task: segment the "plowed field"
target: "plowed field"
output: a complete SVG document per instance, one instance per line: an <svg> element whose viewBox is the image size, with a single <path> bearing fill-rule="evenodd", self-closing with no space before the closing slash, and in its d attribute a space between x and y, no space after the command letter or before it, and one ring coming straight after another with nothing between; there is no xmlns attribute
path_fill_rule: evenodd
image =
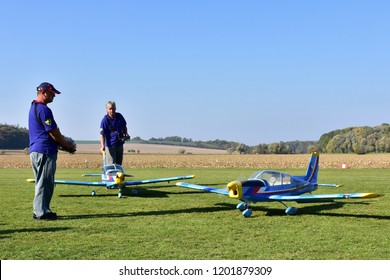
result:
<svg viewBox="0 0 390 280"><path fill-rule="evenodd" d="M306 168L310 156L309 154L299 155L239 155L217 154L131 154L125 153L123 165L126 168L230 168L247 168L270 169L297 168ZM343 163L345 167L352 168L390 168L390 154L370 154L366 155L344 154L320 154L320 164L321 168L340 168ZM63 152L59 152L57 164L58 168L97 168L102 166L102 157L98 152L90 153L78 153L71 155ZM6 152L0 156L0 168L26 168L30 167L30 161L29 156L20 152Z"/></svg>

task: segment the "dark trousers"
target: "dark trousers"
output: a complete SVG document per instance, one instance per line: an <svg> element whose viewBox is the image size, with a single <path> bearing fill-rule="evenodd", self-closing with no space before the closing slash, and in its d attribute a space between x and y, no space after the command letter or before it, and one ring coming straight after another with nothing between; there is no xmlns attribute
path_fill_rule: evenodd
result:
<svg viewBox="0 0 390 280"><path fill-rule="evenodd" d="M124 153L123 145L119 145L121 146L106 147L108 148L108 152L106 148L106 165L111 164L117 164L122 165L123 159L123 151Z"/></svg>

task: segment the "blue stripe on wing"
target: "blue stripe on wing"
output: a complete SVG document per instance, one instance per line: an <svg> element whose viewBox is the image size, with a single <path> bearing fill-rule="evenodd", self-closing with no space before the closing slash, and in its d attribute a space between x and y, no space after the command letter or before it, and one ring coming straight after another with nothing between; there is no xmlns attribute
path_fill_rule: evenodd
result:
<svg viewBox="0 0 390 280"><path fill-rule="evenodd" d="M175 181L180 180L191 179L195 177L194 175L188 175L184 176L180 176L164 178L153 179L136 181L127 181L126 180L125 185L138 185L155 183L166 182Z"/></svg>
<svg viewBox="0 0 390 280"><path fill-rule="evenodd" d="M193 184L188 183L184 182L179 182L175 184L178 186L188 188L200 190L208 192L210 192L225 195L229 195L229 193L227 189L223 189L213 188L205 186Z"/></svg>
<svg viewBox="0 0 390 280"><path fill-rule="evenodd" d="M106 186L107 184L108 183L100 182L93 182L75 181L59 180L55 180L55 184L61 184L74 185L91 186Z"/></svg>

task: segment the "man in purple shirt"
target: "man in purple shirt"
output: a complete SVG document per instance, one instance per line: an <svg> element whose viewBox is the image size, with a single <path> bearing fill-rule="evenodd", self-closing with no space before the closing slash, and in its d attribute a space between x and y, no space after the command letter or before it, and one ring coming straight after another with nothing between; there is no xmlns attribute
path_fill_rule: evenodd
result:
<svg viewBox="0 0 390 280"><path fill-rule="evenodd" d="M127 129L127 125L126 121L122 115L116 111L116 104L112 101L108 101L106 105L106 109L107 113L101 121L100 130L100 138L101 146L100 150L105 156L106 160L105 164L117 164L122 165L123 157L123 146L124 142L130 139ZM106 146L108 148L107 152Z"/></svg>
<svg viewBox="0 0 390 280"><path fill-rule="evenodd" d="M75 147L72 142L67 141L60 132L55 121L51 110L46 104L53 102L55 96L60 93L51 83L43 82L37 88L37 98L32 102L29 114L29 128L30 148L29 146L30 157L35 178L35 193L33 205L34 209L33 218L37 220L53 220L57 219L57 214L51 211L50 204L54 190L54 182L55 178L57 154L59 145L65 150L72 153L75 153Z"/></svg>

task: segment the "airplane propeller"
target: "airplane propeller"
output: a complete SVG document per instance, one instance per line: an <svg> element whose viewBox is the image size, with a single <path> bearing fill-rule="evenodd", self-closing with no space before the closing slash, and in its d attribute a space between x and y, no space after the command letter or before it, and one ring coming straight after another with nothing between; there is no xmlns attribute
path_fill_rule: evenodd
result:
<svg viewBox="0 0 390 280"><path fill-rule="evenodd" d="M117 172L116 176L119 177L124 177L122 178L127 177L134 177L134 176L130 174L126 174L122 172Z"/></svg>

